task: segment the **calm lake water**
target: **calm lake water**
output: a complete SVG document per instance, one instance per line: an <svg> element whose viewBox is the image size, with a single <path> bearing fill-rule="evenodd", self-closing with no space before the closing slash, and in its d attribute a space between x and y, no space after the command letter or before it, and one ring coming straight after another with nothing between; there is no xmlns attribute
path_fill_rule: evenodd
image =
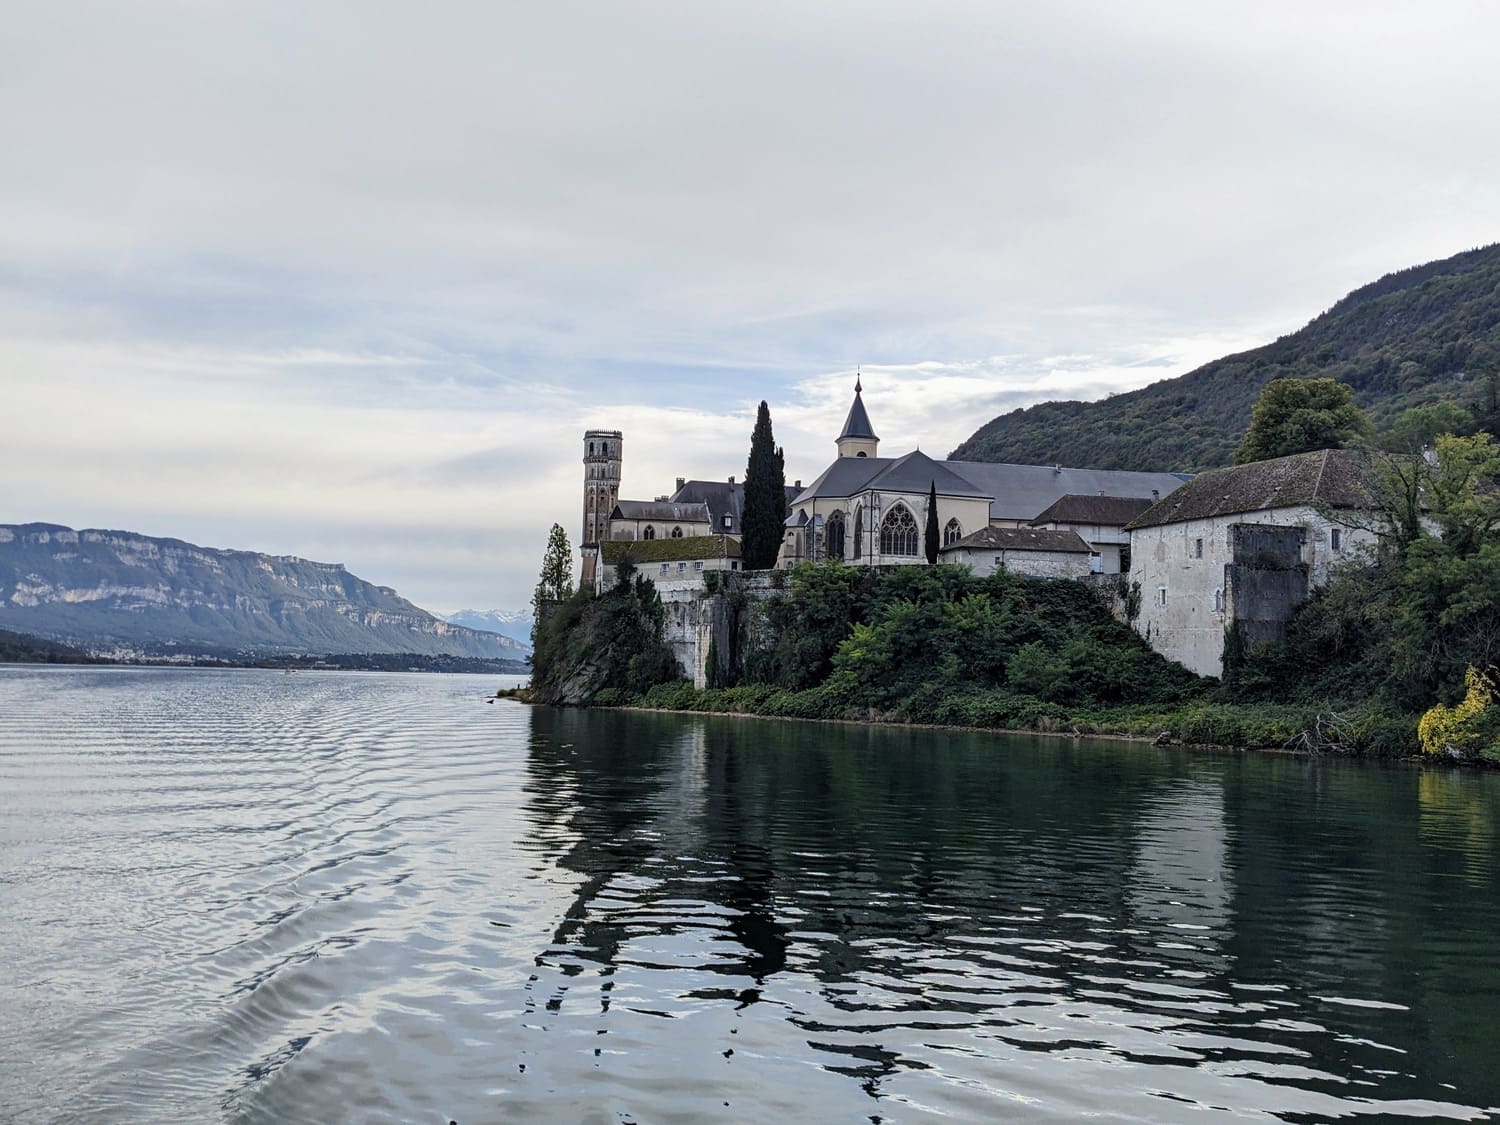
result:
<svg viewBox="0 0 1500 1125"><path fill-rule="evenodd" d="M480 677L0 667L0 1116L3 1120L571 1122L1041 1120L1323 1119L1364 1115L1476 1119L1500 1104L1499 777L1096 743L676 716L564 712L482 701L496 680Z"/></svg>

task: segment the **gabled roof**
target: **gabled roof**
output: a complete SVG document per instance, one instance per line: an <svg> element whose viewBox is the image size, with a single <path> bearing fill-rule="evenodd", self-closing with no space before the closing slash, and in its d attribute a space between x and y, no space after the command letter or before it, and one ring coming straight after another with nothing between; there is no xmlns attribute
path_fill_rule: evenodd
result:
<svg viewBox="0 0 1500 1125"><path fill-rule="evenodd" d="M1188 474L1082 469L1059 466L947 461L946 466L992 498L990 519L1031 521L1064 495L1098 495L1101 491L1107 496L1153 499L1166 496L1192 477Z"/></svg>
<svg viewBox="0 0 1500 1125"><path fill-rule="evenodd" d="M1122 527L1151 507L1153 503L1149 498L1094 495L1069 494L1061 497L1032 520L1034 526L1053 522Z"/></svg>
<svg viewBox="0 0 1500 1125"><path fill-rule="evenodd" d="M1074 531L1020 528L986 527L942 549L941 554L970 549L981 550L1018 550L1091 554L1093 549Z"/></svg>
<svg viewBox="0 0 1500 1125"><path fill-rule="evenodd" d="M877 440L862 400L862 388L857 378L854 400L841 432L837 440L841 441L847 438L861 438Z"/></svg>
<svg viewBox="0 0 1500 1125"><path fill-rule="evenodd" d="M937 461L918 450L888 462L882 470L871 477L865 487L890 491L926 493L935 484L939 496L983 497L987 495L970 482L954 473L945 463Z"/></svg>
<svg viewBox="0 0 1500 1125"><path fill-rule="evenodd" d="M1373 467L1368 454L1346 450L1322 450L1204 472L1128 524L1128 530L1201 519L1299 506L1357 509L1373 507L1371 484Z"/></svg>
<svg viewBox="0 0 1500 1125"><path fill-rule="evenodd" d="M611 519L649 520L682 523L708 523L712 519L708 506L702 503L676 503L669 501L643 501L619 500L611 513Z"/></svg>
<svg viewBox="0 0 1500 1125"><path fill-rule="evenodd" d="M936 461L917 451L902 458L838 458L793 503L820 498L848 498L872 488L926 493L930 481L936 480L940 495L990 498L990 519L1031 521L1065 495L1125 497L1149 500L1166 496L1192 477L1188 474L1079 469L1057 466L951 461Z"/></svg>
<svg viewBox="0 0 1500 1125"><path fill-rule="evenodd" d="M716 530L723 530L723 517L727 515L731 517L732 524L730 530L737 533L741 525L744 490L743 482L730 483L725 481L687 480L669 497L672 503L705 503L710 511L711 520ZM788 506L801 490L788 484L786 491Z"/></svg>
<svg viewBox="0 0 1500 1125"><path fill-rule="evenodd" d="M617 565L627 554L639 564L721 558L740 559L740 544L736 538L726 535L708 535L650 540L609 540L600 544L601 556L606 564Z"/></svg>
<svg viewBox="0 0 1500 1125"><path fill-rule="evenodd" d="M939 462L918 450L898 458L843 457L834 461L824 473L790 502L795 504L821 497L851 497L872 488L893 492L926 493L934 483L940 496L984 498L989 495L952 470L951 463Z"/></svg>

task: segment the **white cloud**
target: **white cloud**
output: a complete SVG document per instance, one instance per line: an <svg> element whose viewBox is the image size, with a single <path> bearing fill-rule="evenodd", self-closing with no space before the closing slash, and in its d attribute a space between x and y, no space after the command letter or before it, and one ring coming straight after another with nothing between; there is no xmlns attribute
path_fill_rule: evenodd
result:
<svg viewBox="0 0 1500 1125"><path fill-rule="evenodd" d="M0 466L9 482L2 517L114 524L209 541L336 558L437 607L524 603L551 519L575 531L581 429L603 423L627 430L627 491L654 496L680 475L742 475L755 402L770 399L792 475L808 478L826 464L859 362L884 448L946 453L997 412L1053 396L1098 396L1178 372L1289 330L1379 273L1492 240L1500 226L1500 147L1477 143L1500 114L1500 82L1490 61L1500 9L1473 3L1052 4L822 5L398 5L347 2L249 7L24 5L9 13L0 46L0 147L21 155L0 173Z"/></svg>

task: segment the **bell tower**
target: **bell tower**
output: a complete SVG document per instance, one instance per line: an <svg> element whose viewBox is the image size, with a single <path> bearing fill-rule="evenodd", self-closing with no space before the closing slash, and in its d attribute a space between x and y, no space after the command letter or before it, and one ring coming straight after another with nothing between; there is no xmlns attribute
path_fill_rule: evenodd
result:
<svg viewBox="0 0 1500 1125"><path fill-rule="evenodd" d="M854 400L840 435L836 440L839 457L876 457L879 439L874 432L862 399L862 380L857 375Z"/></svg>
<svg viewBox="0 0 1500 1125"><path fill-rule="evenodd" d="M611 512L617 502L623 449L622 431L588 430L584 436L585 489L583 501L583 530L580 542L582 551L582 581L591 586L595 585L598 571L599 544L608 538Z"/></svg>

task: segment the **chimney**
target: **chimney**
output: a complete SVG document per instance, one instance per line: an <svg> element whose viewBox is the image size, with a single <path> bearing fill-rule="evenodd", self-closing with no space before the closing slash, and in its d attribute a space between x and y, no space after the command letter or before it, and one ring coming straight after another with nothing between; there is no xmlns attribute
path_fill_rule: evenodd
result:
<svg viewBox="0 0 1500 1125"><path fill-rule="evenodd" d="M735 476L728 476L728 482L731 486L735 485L736 481Z"/></svg>
<svg viewBox="0 0 1500 1125"><path fill-rule="evenodd" d="M1151 493L1151 497L1153 504L1159 502L1160 496L1158 489L1152 489Z"/></svg>
<svg viewBox="0 0 1500 1125"><path fill-rule="evenodd" d="M686 484L685 478L681 477L676 477L676 490L680 491Z"/></svg>
<svg viewBox="0 0 1500 1125"><path fill-rule="evenodd" d="M1061 467L1060 464L1055 465L1053 470L1055 475L1059 475L1061 471Z"/></svg>
<svg viewBox="0 0 1500 1125"><path fill-rule="evenodd" d="M800 491L803 487L803 483L801 479L794 480L794 487Z"/></svg>

